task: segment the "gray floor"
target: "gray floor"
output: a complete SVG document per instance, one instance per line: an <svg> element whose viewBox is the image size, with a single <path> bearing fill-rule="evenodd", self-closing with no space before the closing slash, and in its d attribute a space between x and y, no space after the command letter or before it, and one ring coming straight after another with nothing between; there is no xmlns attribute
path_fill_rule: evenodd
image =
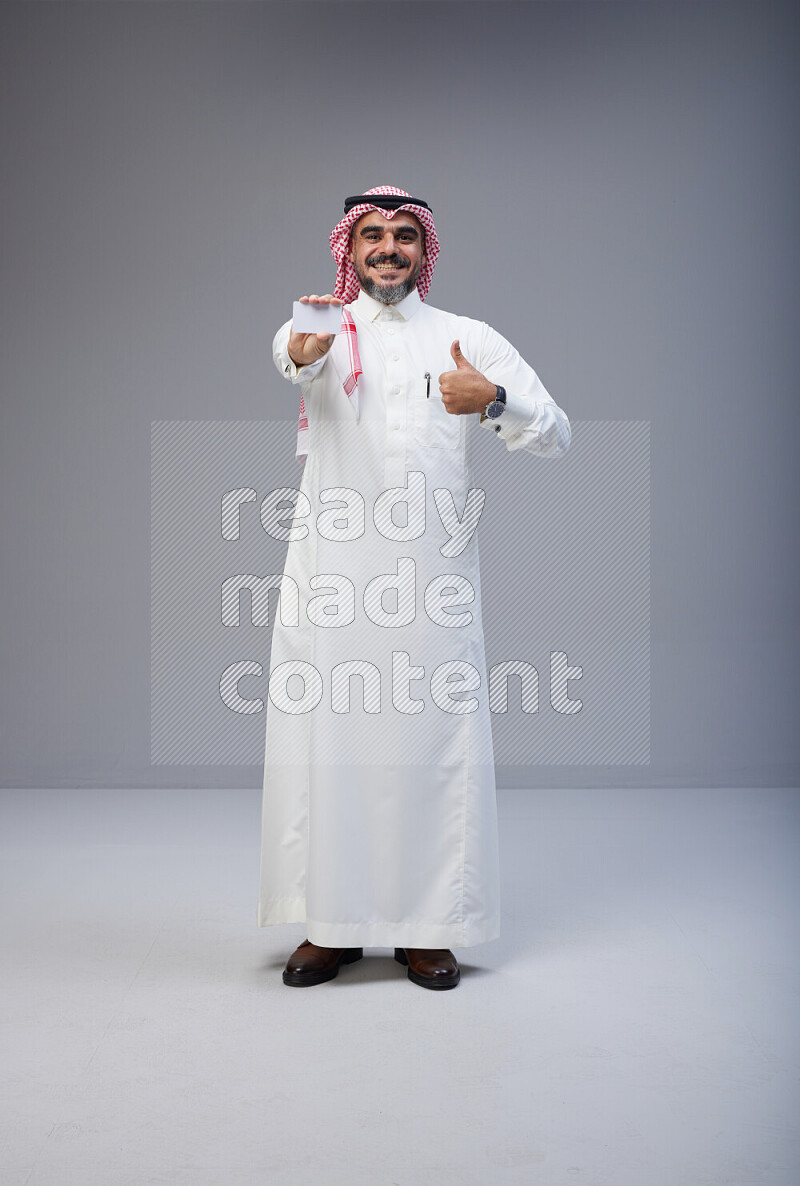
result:
<svg viewBox="0 0 800 1186"><path fill-rule="evenodd" d="M2 863L2 1068L0 1186L295 1186L490 1186L507 1183L552 1186L701 1186L713 1183L798 1186L797 1021L798 793L786 790L500 792L504 931L496 942L458 951L463 981L454 991L435 993L413 986L387 949L373 949L329 985L287 989L279 976L288 954L304 936L303 924L260 929L255 924L260 802L257 792L108 792L0 791Z"/></svg>

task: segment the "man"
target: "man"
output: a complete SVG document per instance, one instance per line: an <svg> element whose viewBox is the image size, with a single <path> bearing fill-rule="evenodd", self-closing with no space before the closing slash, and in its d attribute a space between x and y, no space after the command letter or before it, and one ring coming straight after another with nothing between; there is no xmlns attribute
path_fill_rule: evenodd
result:
<svg viewBox="0 0 800 1186"><path fill-rule="evenodd" d="M483 636L476 528L485 495L470 486L466 452L466 429L478 423L509 449L554 457L567 451L571 434L568 419L514 348L486 324L424 304L440 245L428 204L395 187L381 186L346 200L344 217L329 237L338 272L333 294L301 296L304 305L342 307L342 333L299 332L287 321L272 343L275 365L301 392L297 456L305 461L300 490L277 492L295 505L291 526L284 520L289 544L272 644L265 752L259 926L304 921L308 935L285 964L283 983L297 987L325 982L363 955L364 945L390 946L414 983L433 990L456 987L461 973L452 948L476 945L500 935L496 796Z"/></svg>

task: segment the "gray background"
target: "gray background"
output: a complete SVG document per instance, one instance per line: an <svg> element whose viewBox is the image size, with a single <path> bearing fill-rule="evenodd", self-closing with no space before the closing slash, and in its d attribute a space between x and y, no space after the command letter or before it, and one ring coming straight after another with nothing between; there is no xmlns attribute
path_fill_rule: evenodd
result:
<svg viewBox="0 0 800 1186"><path fill-rule="evenodd" d="M297 420L296 391L280 381L269 356L272 336L299 292L328 290L334 277L326 240L346 194L388 181L429 199L443 246L430 303L486 320L518 346L573 422L621 420L651 423L651 766L500 768L501 786L786 786L796 784L795 473L797 18L788 4L552 3L5 4L0 11L2 226L2 693L3 786L257 786L260 767L150 766L150 424L160 420Z"/></svg>

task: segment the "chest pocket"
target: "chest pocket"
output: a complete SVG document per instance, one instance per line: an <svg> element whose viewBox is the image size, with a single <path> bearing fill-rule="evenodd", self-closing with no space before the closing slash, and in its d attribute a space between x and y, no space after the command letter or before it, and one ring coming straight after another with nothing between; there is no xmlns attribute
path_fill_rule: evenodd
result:
<svg viewBox="0 0 800 1186"><path fill-rule="evenodd" d="M423 379L415 384L414 399L414 415L415 435L416 443L424 448L452 450L460 446L463 437L465 416L448 413L443 402L436 378L432 376L430 397L426 398L426 383Z"/></svg>

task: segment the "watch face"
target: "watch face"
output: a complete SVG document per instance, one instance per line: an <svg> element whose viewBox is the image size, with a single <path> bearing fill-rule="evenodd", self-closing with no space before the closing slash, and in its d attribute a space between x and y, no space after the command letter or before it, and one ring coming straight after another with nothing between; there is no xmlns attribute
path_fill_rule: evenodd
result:
<svg viewBox="0 0 800 1186"><path fill-rule="evenodd" d="M505 404L501 401L494 400L487 406L486 413L489 418L496 418L502 414Z"/></svg>

